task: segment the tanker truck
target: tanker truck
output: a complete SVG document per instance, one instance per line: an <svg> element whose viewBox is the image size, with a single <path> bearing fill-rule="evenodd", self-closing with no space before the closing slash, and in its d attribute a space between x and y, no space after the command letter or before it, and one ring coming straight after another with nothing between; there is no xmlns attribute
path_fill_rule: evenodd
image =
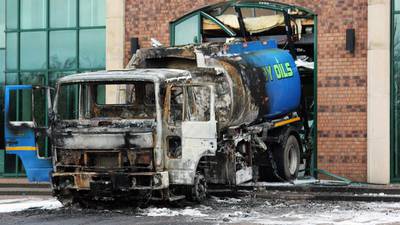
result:
<svg viewBox="0 0 400 225"><path fill-rule="evenodd" d="M87 205L95 201L121 200L133 202L152 200L174 201L184 199L201 202L207 197L208 189L215 187L234 188L244 183L262 181L292 181L298 177L300 166L307 172L311 158L311 138L307 110L308 106L304 102L303 83L292 52L278 47L279 43L275 40L245 40L239 38L224 41L184 45L180 47L158 47L138 50L125 70L92 72L67 76L58 80L55 89L27 85L6 87L6 152L17 155L22 159L30 181L39 181L50 179L54 195L65 205L75 202ZM40 129L34 121L29 122L13 121L9 113L11 92L25 90L42 93L47 99L49 125ZM37 158L37 136L46 136L50 139L52 155L51 159Z"/></svg>
<svg viewBox="0 0 400 225"><path fill-rule="evenodd" d="M214 185L222 185L233 188L248 181L273 180L292 180L297 177L300 164L306 160L304 126L301 111L301 82L298 70L292 57L288 51L278 49L273 41L266 43L256 41L247 43L244 48L243 43L225 45L209 44L176 48L153 48L140 50L129 64L131 68L126 70L86 73L67 76L58 80L53 105L49 103L49 117L51 122L47 131L52 143L52 154L51 183L55 195L65 204L75 201L86 202L93 200L122 199L142 199L177 200L187 197L199 203L206 198L208 187ZM69 93L77 94L76 111L73 116L67 114ZM7 128L11 134L17 128L31 129L34 125L9 121ZM101 101L101 89L107 93L106 99ZM258 49L247 52L247 48Z"/></svg>

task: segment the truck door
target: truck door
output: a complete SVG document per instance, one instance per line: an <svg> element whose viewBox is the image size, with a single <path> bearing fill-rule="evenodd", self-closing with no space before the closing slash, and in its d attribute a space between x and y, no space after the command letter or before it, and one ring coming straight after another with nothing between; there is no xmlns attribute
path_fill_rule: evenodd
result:
<svg viewBox="0 0 400 225"><path fill-rule="evenodd" d="M5 146L6 154L15 154L20 158L26 171L29 182L42 182L49 181L50 175L52 168L51 160L39 157L38 152L37 138L35 130L37 127L35 123L33 109L31 119L24 121L14 118L13 110L16 100L11 96L16 96L23 93L32 95L31 108L34 109L35 97L32 85L11 85L5 87L5 113L4 117L5 121ZM50 94L46 92L45 95ZM49 99L45 97L44 99Z"/></svg>
<svg viewBox="0 0 400 225"><path fill-rule="evenodd" d="M182 145L183 149L189 149L195 151L205 151L203 155L214 155L217 147L217 124L215 116L215 102L214 87L211 85L191 85L187 87L185 99L186 99L184 113L184 119L182 123Z"/></svg>
<svg viewBox="0 0 400 225"><path fill-rule="evenodd" d="M214 87L211 85L197 85L193 84L177 85L169 84L166 90L166 96L164 104L164 124L166 129L164 129L166 152L166 164L170 177L171 184L179 184L192 185L199 161L204 156L215 156L217 148L217 123L215 117L215 106Z"/></svg>

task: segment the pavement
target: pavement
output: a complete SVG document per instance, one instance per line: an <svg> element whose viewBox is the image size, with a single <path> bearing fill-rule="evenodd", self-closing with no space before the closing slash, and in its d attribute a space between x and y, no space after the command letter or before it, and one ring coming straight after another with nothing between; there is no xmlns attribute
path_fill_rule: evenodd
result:
<svg viewBox="0 0 400 225"><path fill-rule="evenodd" d="M212 196L202 204L188 204L182 207L176 207L165 205L151 205L145 208L133 208L128 206L105 209L83 209L75 207L69 207L65 208L52 197L31 197L0 200L0 224L15 225L68 225L72 224L101 225L115 224L120 225L142 224L151 225L156 224L173 225L199 224L203 225L226 224L248 224L252 225L269 224L290 225L294 224L299 225L313 224L320 225L332 224L375 225L400 224L400 203L362 202L290 200L275 199L271 200L259 199L249 195L238 197L218 197Z"/></svg>
<svg viewBox="0 0 400 225"><path fill-rule="evenodd" d="M297 180L292 183L268 183L264 182L258 183L248 183L238 187L239 193L232 193L232 190L220 189L212 190L211 193L217 196L225 196L233 194L246 195L249 191L254 196L261 199L303 200L332 201L357 201L372 202L376 201L387 202L400 202L400 185L385 185L363 184L359 183L347 184L342 182L327 180L303 179L305 180ZM46 183L30 183L26 178L4 178L0 180L0 196L51 196L51 191L50 184Z"/></svg>
<svg viewBox="0 0 400 225"><path fill-rule="evenodd" d="M0 181L0 196L28 196L26 195L35 196L49 196L51 195L51 191L50 184L48 183L31 183L25 178L1 178Z"/></svg>

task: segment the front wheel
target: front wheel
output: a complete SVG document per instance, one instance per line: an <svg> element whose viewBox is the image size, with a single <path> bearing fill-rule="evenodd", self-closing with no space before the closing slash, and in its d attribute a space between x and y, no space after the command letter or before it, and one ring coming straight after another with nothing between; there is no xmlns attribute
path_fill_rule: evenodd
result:
<svg viewBox="0 0 400 225"><path fill-rule="evenodd" d="M285 180L289 181L293 180L297 178L300 164L300 145L296 137L292 135L290 135L282 146L274 149L274 156L276 163L279 176Z"/></svg>
<svg viewBox="0 0 400 225"><path fill-rule="evenodd" d="M194 183L192 187L191 199L196 202L200 203L207 199L207 183L205 178L203 174L199 172L197 172L194 179Z"/></svg>

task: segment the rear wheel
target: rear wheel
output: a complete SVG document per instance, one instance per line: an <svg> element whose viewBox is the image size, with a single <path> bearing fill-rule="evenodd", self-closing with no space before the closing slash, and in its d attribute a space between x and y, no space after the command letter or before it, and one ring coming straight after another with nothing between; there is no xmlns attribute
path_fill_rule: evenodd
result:
<svg viewBox="0 0 400 225"><path fill-rule="evenodd" d="M279 176L283 179L287 181L293 180L297 178L299 169L300 161L300 146L297 139L294 135L290 135L284 144L279 146L275 148L273 153L277 168Z"/></svg>

